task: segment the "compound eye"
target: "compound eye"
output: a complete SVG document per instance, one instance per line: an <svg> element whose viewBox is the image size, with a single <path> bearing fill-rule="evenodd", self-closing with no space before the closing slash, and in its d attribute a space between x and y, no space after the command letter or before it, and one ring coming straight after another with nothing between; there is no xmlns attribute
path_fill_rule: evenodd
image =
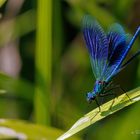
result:
<svg viewBox="0 0 140 140"><path fill-rule="evenodd" d="M102 84L102 81L97 82L100 84Z"/></svg>
<svg viewBox="0 0 140 140"><path fill-rule="evenodd" d="M86 97L88 101L94 100L93 99L93 94L89 92L89 93L86 94Z"/></svg>

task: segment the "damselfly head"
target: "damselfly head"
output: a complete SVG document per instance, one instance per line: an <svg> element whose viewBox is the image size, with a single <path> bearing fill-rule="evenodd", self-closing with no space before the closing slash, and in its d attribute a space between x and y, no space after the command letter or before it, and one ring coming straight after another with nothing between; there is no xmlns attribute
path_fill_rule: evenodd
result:
<svg viewBox="0 0 140 140"><path fill-rule="evenodd" d="M90 103L95 99L96 95L94 92L89 92L86 94L86 98L89 103Z"/></svg>

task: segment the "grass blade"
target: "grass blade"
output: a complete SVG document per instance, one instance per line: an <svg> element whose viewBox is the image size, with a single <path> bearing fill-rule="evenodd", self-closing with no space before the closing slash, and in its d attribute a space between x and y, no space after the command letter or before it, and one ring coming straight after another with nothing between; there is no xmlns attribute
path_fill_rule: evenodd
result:
<svg viewBox="0 0 140 140"><path fill-rule="evenodd" d="M121 95L117 98L116 97L115 102L112 108L112 110L109 110L109 108L113 100L110 100L110 101L106 103L101 106L101 111L100 113L98 108L97 108L93 110L87 114L85 115L76 122L69 130L57 139L58 140L63 140L70 137L71 136L75 134L83 129L100 120L122 109L127 106L132 104L140 100L140 87L137 88L131 91L127 92L127 93L131 99L131 102L130 100L126 95L126 93L125 93Z"/></svg>

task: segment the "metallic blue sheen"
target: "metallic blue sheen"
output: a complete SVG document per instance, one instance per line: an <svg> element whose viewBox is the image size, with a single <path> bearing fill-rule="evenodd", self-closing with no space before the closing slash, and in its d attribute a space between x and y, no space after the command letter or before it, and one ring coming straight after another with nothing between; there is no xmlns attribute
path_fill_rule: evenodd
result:
<svg viewBox="0 0 140 140"><path fill-rule="evenodd" d="M139 26L137 30L133 37L129 36L131 35L126 33L125 32L123 28L120 24L116 23L110 26L110 27L107 32L105 32L98 22L90 16L88 15L84 17L83 22L83 31L84 37L88 51L89 51L91 64L94 75L96 79L96 82L94 86L93 91L88 93L87 96L87 100L89 101L94 100L96 96L104 92L104 91L106 87L111 81L114 76L118 73L128 64L137 56L140 54L140 50L131 58L124 64L122 64L133 44L140 32L140 28Z"/></svg>

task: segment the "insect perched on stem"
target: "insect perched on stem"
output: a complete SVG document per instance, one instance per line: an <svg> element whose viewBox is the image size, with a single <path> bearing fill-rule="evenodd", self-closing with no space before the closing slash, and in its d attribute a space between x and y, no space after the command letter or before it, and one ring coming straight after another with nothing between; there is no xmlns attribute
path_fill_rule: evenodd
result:
<svg viewBox="0 0 140 140"><path fill-rule="evenodd" d="M97 21L90 16L88 15L84 17L83 22L83 31L84 37L90 56L91 63L93 72L96 79L95 85L94 86L93 91L87 93L87 101L89 102L93 102L91 101L95 100L100 110L100 106L97 100L97 96L102 97L107 95L111 95L112 94L108 94L107 89L115 75L116 75L131 62L134 58L140 54L140 50L135 54L126 62L123 65L122 63L126 57L132 46L137 37L140 32L140 26L136 31L136 32L133 37L130 37L130 35L125 33L121 25L116 23L112 25L106 34L104 31ZM119 88L118 86L115 88Z"/></svg>

